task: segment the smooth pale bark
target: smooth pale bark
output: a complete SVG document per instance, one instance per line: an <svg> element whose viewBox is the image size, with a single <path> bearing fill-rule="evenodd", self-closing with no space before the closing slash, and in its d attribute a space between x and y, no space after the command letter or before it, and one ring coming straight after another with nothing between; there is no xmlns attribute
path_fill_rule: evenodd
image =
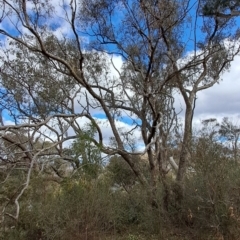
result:
<svg viewBox="0 0 240 240"><path fill-rule="evenodd" d="M189 108L186 109L185 120L184 131L183 142L180 155L179 162L178 171L176 180L179 182L182 182L184 178L188 163L191 145L192 131L192 121L193 109L189 107Z"/></svg>
<svg viewBox="0 0 240 240"><path fill-rule="evenodd" d="M178 166L172 156L169 158L169 162L176 174L178 171Z"/></svg>

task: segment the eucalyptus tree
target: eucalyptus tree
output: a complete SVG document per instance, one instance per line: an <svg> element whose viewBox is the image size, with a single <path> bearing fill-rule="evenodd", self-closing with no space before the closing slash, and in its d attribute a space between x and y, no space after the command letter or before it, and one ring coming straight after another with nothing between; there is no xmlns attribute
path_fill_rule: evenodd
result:
<svg viewBox="0 0 240 240"><path fill-rule="evenodd" d="M72 149L73 157L75 161L75 168L76 170L81 172L80 175L84 175L83 177L87 179L91 178L96 179L99 175L103 166L103 158L101 155L101 149L93 144L92 139L94 138L95 130L94 126L89 125L91 126L84 126L82 132L78 133L78 137L73 143L71 149Z"/></svg>
<svg viewBox="0 0 240 240"><path fill-rule="evenodd" d="M224 117L220 125L219 134L223 137L223 141L224 141L229 144L233 154L234 161L237 163L239 160L239 150L240 142L239 144L240 138L240 131L239 124L230 119L226 117Z"/></svg>
<svg viewBox="0 0 240 240"><path fill-rule="evenodd" d="M63 153L63 142L76 138L81 128L80 122L86 120L93 125L97 132L97 137L92 137L91 141L105 153L111 155L118 154L127 162L142 184L151 192L152 204L156 204L154 199L158 178L167 172L165 168L169 145L169 137L176 127L176 113L174 107L174 95L177 91L182 95L186 106L185 113L184 133L178 165L177 180L183 190L183 182L189 159L192 133L191 128L197 92L213 86L220 78L221 73L228 68L230 63L239 51L239 39L238 28L234 24L234 16L223 18L217 14L206 14L205 10L207 1L168 0L121 0L115 1L105 0L61 1L57 4L53 1L0 0L1 20L0 32L2 41L1 74L1 109L11 115L17 125L0 127L2 131L17 128L26 128L31 132L43 125L56 135L56 138L48 136L55 144L58 155L67 160L72 161ZM151 180L147 179L140 170L133 155L147 153ZM104 139L104 125L94 117L96 113L104 113L111 130L112 146ZM125 117L132 120L122 128L119 120ZM122 67L116 65L116 56L121 57ZM142 145L144 150L140 153L135 150ZM66 134L69 128L71 135Z"/></svg>
<svg viewBox="0 0 240 240"><path fill-rule="evenodd" d="M177 180L181 186L190 158L192 130L192 121L198 92L211 87L220 80L221 74L228 69L232 60L239 52L239 34L238 27L235 21L236 14L226 17L221 14L206 13L206 9L218 5L218 11L227 14L229 9L238 10L238 3L230 0L227 4L220 1L197 1L124 1L102 1L85 1L81 13L81 21L86 22L85 30L91 37L92 46L99 51L106 51L121 55L125 61L128 68L119 73L122 84L126 90L130 85L132 91L139 96L128 96L129 104L134 107L133 111L142 122L141 128L142 136L149 157L150 168L154 172L155 166L154 161L160 158L152 152L157 152L158 146L153 146L152 142L159 144L163 140L155 139L160 132L160 128L164 125L158 113L170 117L169 113L161 108L161 97L173 96L173 92L177 89L183 97L185 104L185 116L184 131L178 169ZM126 71L132 70L126 77Z"/></svg>

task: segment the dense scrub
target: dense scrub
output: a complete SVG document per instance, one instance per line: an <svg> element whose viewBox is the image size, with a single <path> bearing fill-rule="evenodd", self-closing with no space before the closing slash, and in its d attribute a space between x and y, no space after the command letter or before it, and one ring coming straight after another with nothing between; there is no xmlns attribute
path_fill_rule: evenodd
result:
<svg viewBox="0 0 240 240"><path fill-rule="evenodd" d="M223 153L226 149L219 143L207 139L199 138L194 144L194 150L192 156L192 166L185 180L185 189L181 207L175 197L176 185L173 172L169 172L164 180L159 179L157 191L157 207L153 207L149 202L148 191L139 183L123 160L116 158L112 158L107 166L103 168L97 178L85 175L66 178L58 183L51 181L45 181L44 176L38 175L33 176L29 189L27 190L21 203L22 209L18 223L6 217L4 224L1 228L1 239L8 239L118 239L222 239L238 239L240 232L240 182L239 177L240 171L239 164Z"/></svg>

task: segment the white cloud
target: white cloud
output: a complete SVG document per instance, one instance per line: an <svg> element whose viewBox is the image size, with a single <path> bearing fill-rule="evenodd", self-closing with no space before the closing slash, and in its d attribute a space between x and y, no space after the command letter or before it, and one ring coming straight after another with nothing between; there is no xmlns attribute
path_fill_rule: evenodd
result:
<svg viewBox="0 0 240 240"><path fill-rule="evenodd" d="M198 93L197 97L198 97L196 105L195 118L215 117L217 118L227 116L231 117L232 116L240 115L240 56L237 56L232 63L229 71L224 73L222 77L222 81L218 84L216 84L212 87L208 89Z"/></svg>
<svg viewBox="0 0 240 240"><path fill-rule="evenodd" d="M210 88L204 90L197 93L197 98L194 117L194 123L197 124L205 119L211 118L215 118L220 120L224 117L229 117L238 118L240 115L240 56L236 56L234 60L231 64L229 71L225 72L221 77L221 81ZM175 107L177 111L183 110L180 115L182 118L184 114L185 104L181 95L176 93L175 98Z"/></svg>
<svg viewBox="0 0 240 240"><path fill-rule="evenodd" d="M240 115L240 56L237 56L231 65L230 69L222 75L222 81L210 88L202 91L197 94L197 98L194 119L193 125L195 127L200 125L202 120L210 118L217 118L220 122L223 117L232 117L236 120ZM105 119L98 119L99 124L103 132L104 140L107 145L109 138L113 136L111 128L107 120ZM185 104L183 100L181 95L176 94L175 99L176 104L175 105L177 111L183 110L179 116L183 116L185 107ZM113 56L113 61L116 66L116 68L120 70L123 63L122 57ZM122 126L125 130L125 131L129 131L131 127L125 120L121 121L117 121L116 123L118 127ZM114 68L111 64L109 68L113 77L118 78L118 74ZM98 108L99 109L92 109L91 112L92 114L103 113L102 109ZM140 139L140 133L137 129L134 133L136 135L136 139Z"/></svg>
<svg viewBox="0 0 240 240"><path fill-rule="evenodd" d="M120 82L119 77L119 72L117 71L121 71L121 68L123 64L123 60L120 56L104 54L101 53L101 57L107 61L103 63L104 65L104 69L101 75L96 77L98 78L96 79L91 79L92 76L87 76L88 74L86 73L86 77L88 81L92 81L92 84L107 88L112 90L117 97L122 99L126 95L120 95L120 89L116 86L121 83ZM101 107L97 101L90 95L83 86L77 95L74 100L75 109L74 109L76 113L80 113L83 110L84 106L88 108L90 113L93 114L98 114L103 113L103 111ZM104 90L99 91L101 90L94 88L94 92L98 94L99 96L102 94L103 98L106 93ZM91 106L87 106L87 100L95 107L91 108ZM76 86L77 90L78 86Z"/></svg>
<svg viewBox="0 0 240 240"><path fill-rule="evenodd" d="M94 118L98 124L99 128L100 127L103 137L103 141L106 146L109 146L111 138L114 136L109 122L107 119L104 119ZM134 126L132 126L122 121L115 120L115 124L119 132L124 133L130 132L131 130L131 134L129 134L129 137L134 136L134 138L137 142L140 138L140 136L141 134L139 129L134 129L133 131ZM78 119L77 122L82 129L88 123L90 123L88 119L84 117ZM70 128L68 132L69 136L74 135L74 133L73 129ZM96 138L98 141L98 136L96 133Z"/></svg>

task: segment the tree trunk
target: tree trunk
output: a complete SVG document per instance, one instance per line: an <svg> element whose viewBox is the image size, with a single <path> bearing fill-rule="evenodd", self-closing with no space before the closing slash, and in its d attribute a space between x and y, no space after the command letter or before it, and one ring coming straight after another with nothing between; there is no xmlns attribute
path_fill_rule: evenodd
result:
<svg viewBox="0 0 240 240"><path fill-rule="evenodd" d="M129 165L131 168L136 177L137 177L142 185L146 187L148 184L147 180L143 174L140 170L136 165L132 159L132 157L128 154L124 154L126 153L122 154L121 155Z"/></svg>
<svg viewBox="0 0 240 240"><path fill-rule="evenodd" d="M147 152L148 154L150 169L151 182L150 183L150 201L153 208L158 208L157 200L156 196L157 190L157 185L158 173L154 159L154 157L151 149L150 148Z"/></svg>
<svg viewBox="0 0 240 240"><path fill-rule="evenodd" d="M174 191L175 193L176 208L181 209L182 207L182 201L184 197L184 178L186 174L189 158L191 145L192 131L192 122L193 110L192 105L188 106L187 107L185 117L184 135L180 154L178 170L176 179L176 183Z"/></svg>
<svg viewBox="0 0 240 240"><path fill-rule="evenodd" d="M176 179L179 183L183 181L184 177L186 172L188 159L190 154L191 143L192 133L192 118L193 112L192 108L188 107L187 107L185 116L185 120L184 133L183 139L180 156L179 161L179 165L178 169L177 178Z"/></svg>

